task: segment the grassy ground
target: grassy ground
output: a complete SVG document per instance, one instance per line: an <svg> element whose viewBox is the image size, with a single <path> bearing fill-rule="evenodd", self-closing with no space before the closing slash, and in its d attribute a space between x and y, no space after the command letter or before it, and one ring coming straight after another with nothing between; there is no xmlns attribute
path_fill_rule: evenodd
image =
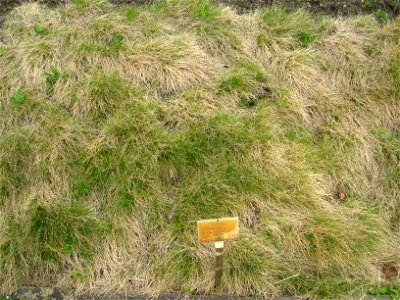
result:
<svg viewBox="0 0 400 300"><path fill-rule="evenodd" d="M19 285L54 285L88 290L131 289L152 294L174 290L209 294L213 284L213 246L197 244L195 222L199 219L239 215L241 223L241 240L227 244L224 277L220 293L232 295L338 297L362 295L371 287L383 284L382 266L400 267L400 126L400 20L380 24L373 16L359 16L346 19L314 18L303 11L289 13L274 7L241 15L205 0L161 1L153 5L114 7L102 0L76 0L65 7L52 9L36 4L27 4L13 10L0 31L0 268L0 292L8 293ZM390 284L399 284L399 277L393 276Z"/></svg>

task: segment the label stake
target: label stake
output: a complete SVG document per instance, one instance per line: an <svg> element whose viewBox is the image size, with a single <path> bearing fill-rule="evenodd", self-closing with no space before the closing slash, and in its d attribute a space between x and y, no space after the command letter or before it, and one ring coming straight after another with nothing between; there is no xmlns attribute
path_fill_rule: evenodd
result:
<svg viewBox="0 0 400 300"><path fill-rule="evenodd" d="M222 277L223 271L223 258L224 242L222 241L218 241L216 242L215 243L216 255L215 274L215 281L214 288L218 288L220 285Z"/></svg>

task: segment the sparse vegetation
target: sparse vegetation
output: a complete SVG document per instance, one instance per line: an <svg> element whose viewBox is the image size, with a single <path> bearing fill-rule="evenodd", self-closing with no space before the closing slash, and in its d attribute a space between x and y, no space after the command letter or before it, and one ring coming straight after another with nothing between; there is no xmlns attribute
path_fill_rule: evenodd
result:
<svg viewBox="0 0 400 300"><path fill-rule="evenodd" d="M364 9L371 10L373 7L372 1L370 0L366 0L362 5Z"/></svg>
<svg viewBox="0 0 400 300"><path fill-rule="evenodd" d="M115 7L105 0L75 0L63 7L52 8L32 3L22 5L11 12L0 30L0 229L0 292L10 294L16 286L31 284L72 286L82 290L132 289L152 295L173 290L208 293L213 289L213 246L198 244L196 237L196 221L200 219L238 215L241 223L241 240L227 244L224 276L219 293L231 295L273 296L288 295L334 298L379 294L394 294L398 290L376 290L385 279L390 287L399 285L400 249L400 124L399 20L385 20L381 23L372 15L343 18L313 17L303 10L291 12L277 6L239 15L230 9L206 0L158 1L152 5ZM381 273L384 263L390 276Z"/></svg>
<svg viewBox="0 0 400 300"><path fill-rule="evenodd" d="M386 296L388 296L393 300L399 299L400 295L400 289L395 287L391 287L386 285L384 286L383 286L372 288L369 290L369 294L375 296L381 297Z"/></svg>

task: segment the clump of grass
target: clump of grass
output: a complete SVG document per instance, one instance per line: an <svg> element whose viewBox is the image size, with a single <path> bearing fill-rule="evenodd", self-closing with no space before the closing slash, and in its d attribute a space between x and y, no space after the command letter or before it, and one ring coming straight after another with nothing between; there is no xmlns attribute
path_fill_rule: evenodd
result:
<svg viewBox="0 0 400 300"><path fill-rule="evenodd" d="M327 25L325 22L316 23L312 17L307 12L303 11L290 12L280 7L272 7L264 10L261 16L263 21L267 25L267 29L273 34L268 36L262 33L258 36L258 44L264 44L266 40L269 44L273 40L280 43L284 43L291 47L295 47L298 45L305 47L314 42Z"/></svg>
<svg viewBox="0 0 400 300"><path fill-rule="evenodd" d="M372 15L338 19L314 17L301 10L292 12L276 7L239 15L233 11L207 0L163 1L141 6L115 7L102 0L78 0L58 8L48 8L34 3L22 5L10 14L0 32L0 64L4 69L0 76L0 292L9 293L17 286L34 283L41 285L54 284L87 289L95 286L100 290L131 288L152 295L171 290L193 293L210 293L213 288L213 248L196 241L196 220L239 215L241 240L226 244L225 272L219 293L232 295L267 297L289 295L335 298L365 296L365 286L376 286L382 280L377 265L389 261L398 268L400 259L397 249L400 222L399 187L399 118L398 21L388 20L381 25ZM389 286L399 283L394 277Z"/></svg>
<svg viewBox="0 0 400 300"><path fill-rule="evenodd" d="M45 206L33 203L31 208L27 211L25 216L17 222L14 220L8 220L5 227L5 233L1 242L0 249L2 260L1 266L2 272L7 271L10 280L15 280L15 284L20 284L23 279L28 277L35 272L41 272L45 273L49 270L57 271L66 266L70 257L77 256L89 261L93 257L96 245L95 238L100 240L105 228L93 215L88 207L78 204L69 205L63 204L57 204L50 208ZM23 247L28 244L31 246Z"/></svg>
<svg viewBox="0 0 400 300"><path fill-rule="evenodd" d="M259 66L246 63L242 63L236 68L229 72L224 76L219 84L219 92L222 94L228 94L231 96L237 96L241 105L244 107L254 107L260 101L271 96L271 90L268 85L269 81L266 75Z"/></svg>
<svg viewBox="0 0 400 300"><path fill-rule="evenodd" d="M108 73L100 69L91 74L90 77L74 83L74 89L69 90L70 94L65 98L65 104L74 114L86 116L91 116L95 119L103 119L119 106L129 101L131 92L129 88L121 77L116 73ZM81 96L89 100L84 102L80 101ZM66 78L64 82L59 85L68 84L68 78ZM62 87L60 87L60 93L64 92L63 91Z"/></svg>
<svg viewBox="0 0 400 300"><path fill-rule="evenodd" d="M305 32L299 32L297 35L297 36L299 40L302 44L305 47L311 44L315 41L316 37L315 35L309 34Z"/></svg>
<svg viewBox="0 0 400 300"><path fill-rule="evenodd" d="M203 1L199 1L199 2L196 6L196 8L194 16L199 19L209 22L214 20L220 13L218 8L214 4L207 0Z"/></svg>
<svg viewBox="0 0 400 300"><path fill-rule="evenodd" d="M105 11L106 11L110 8L110 4L108 1L102 0L74 0L71 6L72 7L67 7L66 11L67 13L70 9L73 11L75 11L81 14L98 13Z"/></svg>
<svg viewBox="0 0 400 300"><path fill-rule="evenodd" d="M60 72L53 66L51 66L50 71L51 72L47 72L43 75L45 75L47 86L47 90L45 91L49 94L53 92L54 90L54 85L56 84L60 77Z"/></svg>
<svg viewBox="0 0 400 300"><path fill-rule="evenodd" d="M93 249L94 249L93 239L101 236L101 228L96 220L91 214L89 209L79 204L76 204L70 207L62 205L54 208L48 208L39 205L36 207L32 208L29 229L29 234L34 240L35 250L42 261L49 264L60 264L63 256L73 253L88 259L94 255Z"/></svg>
<svg viewBox="0 0 400 300"><path fill-rule="evenodd" d="M23 91L19 90L15 92L14 96L9 99L10 103L14 104L15 105L20 105L24 103L26 99L26 93Z"/></svg>
<svg viewBox="0 0 400 300"><path fill-rule="evenodd" d="M130 21L134 20L138 17L140 13L140 9L135 5L130 5L132 6L123 6L121 9L121 13Z"/></svg>

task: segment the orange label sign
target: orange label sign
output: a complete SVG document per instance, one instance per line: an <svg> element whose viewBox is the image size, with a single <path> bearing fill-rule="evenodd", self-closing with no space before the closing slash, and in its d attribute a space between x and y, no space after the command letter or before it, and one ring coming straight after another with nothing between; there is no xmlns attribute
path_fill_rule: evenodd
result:
<svg viewBox="0 0 400 300"><path fill-rule="evenodd" d="M239 225L238 216L233 218L228 218L205 220L201 220L197 222L198 228L198 237L199 241L203 243L219 241L234 240L239 238Z"/></svg>

